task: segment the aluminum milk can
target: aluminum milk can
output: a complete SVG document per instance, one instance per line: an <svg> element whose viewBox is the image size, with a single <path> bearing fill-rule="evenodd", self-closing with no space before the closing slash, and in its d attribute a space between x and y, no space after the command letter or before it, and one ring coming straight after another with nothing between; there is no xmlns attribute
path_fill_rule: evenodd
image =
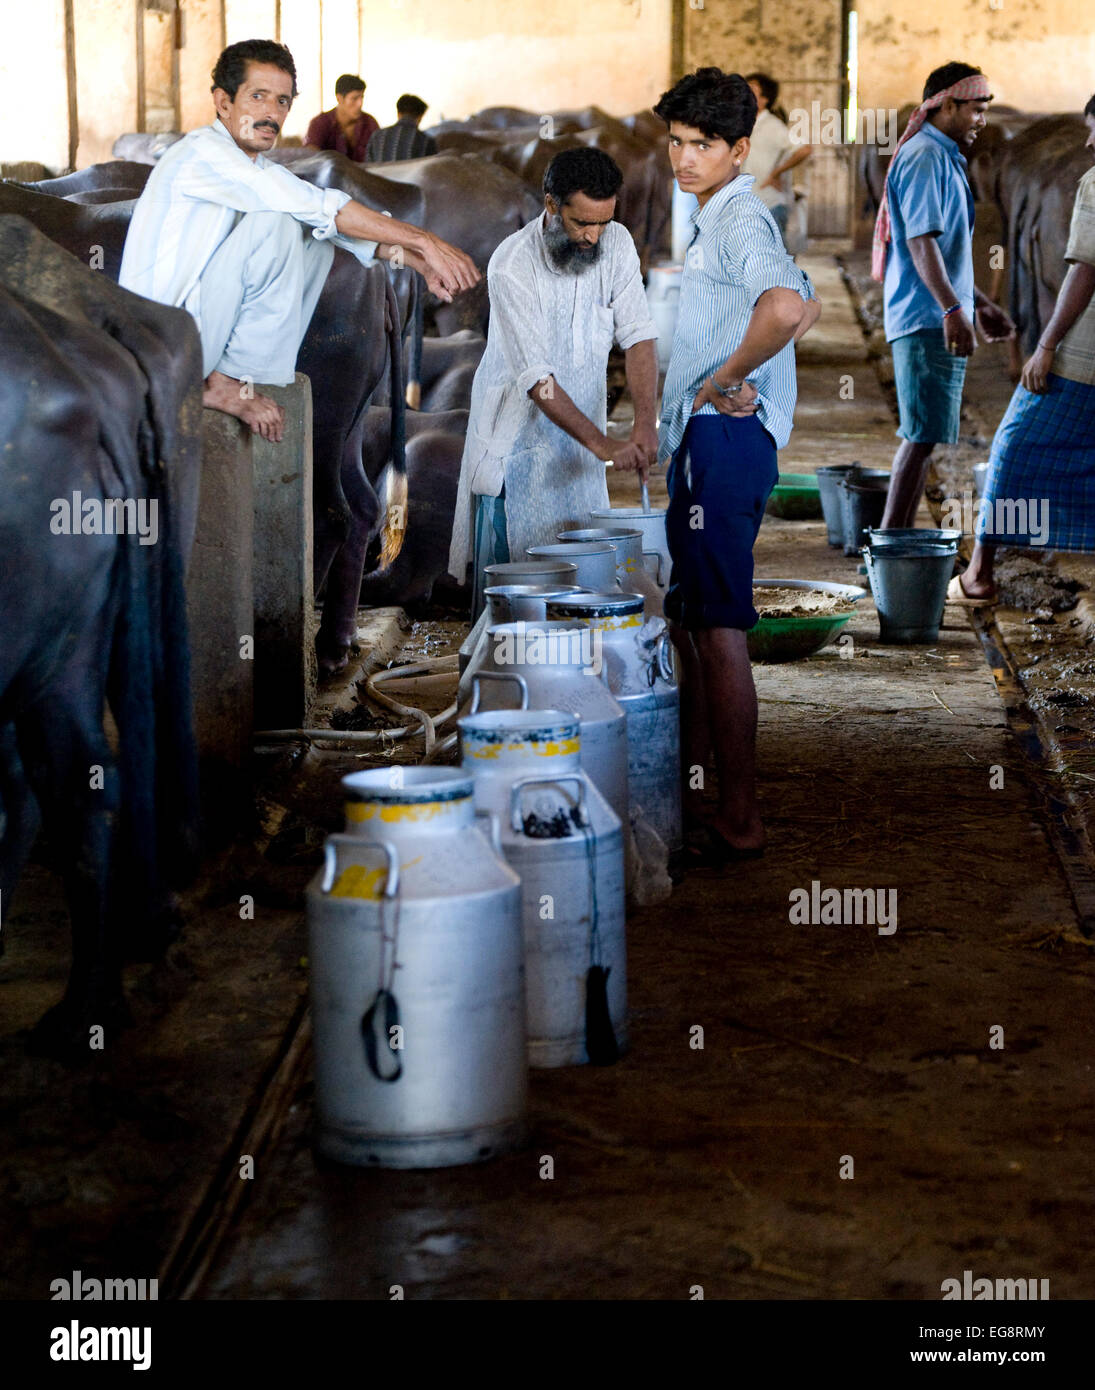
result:
<svg viewBox="0 0 1095 1390"><path fill-rule="evenodd" d="M608 1024L617 1049L626 1047L627 1019L624 856L621 822L580 765L578 717L558 710L505 710L469 716L459 721L463 769L474 777L476 810L494 814L500 822L503 854L520 878L525 949L529 1060L533 1067L551 1067L614 1060L614 1055L598 1055L596 1021L587 1030L591 968L605 969Z"/></svg>
<svg viewBox="0 0 1095 1390"><path fill-rule="evenodd" d="M645 510L641 507L600 508L590 513L590 527L622 527L639 529L643 535L644 561L654 575L657 584L663 591L668 587L671 567L671 559L668 548L666 528L666 509L655 509ZM661 561L655 565L651 552L657 552Z"/></svg>
<svg viewBox="0 0 1095 1390"><path fill-rule="evenodd" d="M680 693L668 629L663 617L644 619L641 595L610 594L575 594L547 602L549 618L581 624L598 635L606 683L627 714L629 792L633 804L640 809L672 853L684 847L680 776Z"/></svg>
<svg viewBox="0 0 1095 1390"><path fill-rule="evenodd" d="M558 532L558 540L562 543L597 541L611 543L616 551L616 579L621 591L640 593L644 597L646 616L662 616L664 594L644 564L644 556L651 557L656 567L660 567L660 551L645 550L642 530L621 526L610 527L574 529Z"/></svg>
<svg viewBox="0 0 1095 1390"><path fill-rule="evenodd" d="M542 561L555 560L565 560L577 566L577 577L572 581L584 588L599 592L612 589L616 584L616 559L614 547L606 541L591 542L571 542L540 545L528 548L527 553L530 558Z"/></svg>
<svg viewBox="0 0 1095 1390"><path fill-rule="evenodd" d="M513 708L524 701L525 708L561 710L581 717L581 763L624 826L630 827L627 766L627 722L623 711L602 678L597 635L573 623L546 621L542 623L505 623L488 629L485 660L473 679L476 683L470 712Z"/></svg>
<svg viewBox="0 0 1095 1390"><path fill-rule="evenodd" d="M527 1080L525 998L519 879L501 855L487 822L476 822L472 777L458 769L393 767L345 776L346 832L327 839L324 866L307 888L318 1151L331 1159L360 1166L424 1169L479 1161L518 1147L525 1137Z"/></svg>

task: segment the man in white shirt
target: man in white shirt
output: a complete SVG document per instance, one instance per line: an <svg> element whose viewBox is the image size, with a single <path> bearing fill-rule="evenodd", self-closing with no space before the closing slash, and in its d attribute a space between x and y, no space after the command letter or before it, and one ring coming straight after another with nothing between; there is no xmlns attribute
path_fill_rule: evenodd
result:
<svg viewBox="0 0 1095 1390"><path fill-rule="evenodd" d="M254 381L283 386L292 381L298 352L338 244L366 263L379 255L421 272L431 290L445 300L478 282L480 275L467 255L427 232L368 209L339 190L315 188L262 156L274 145L296 95L295 65L288 48L268 40L247 40L223 51L213 71L213 97L218 120L172 144L156 165L135 208L125 244L119 282L123 287L160 302L186 308L198 322L203 349L204 405L238 417L265 438L279 441L283 432L283 411L271 398L253 392Z"/></svg>
<svg viewBox="0 0 1095 1390"><path fill-rule="evenodd" d="M648 309L638 257L628 231L613 218L623 175L603 150L576 148L557 154L544 176L545 212L498 245L487 267L490 313L487 347L475 376L454 520L449 571L463 582L469 558L473 560L473 620L481 609L483 567L489 563L524 558L528 546L554 542L559 529L588 525L591 510L609 506L604 464L644 473L657 458L655 328ZM617 441L607 436L607 361L614 340L624 352L627 379L635 414L629 440Z"/></svg>
<svg viewBox="0 0 1095 1390"><path fill-rule="evenodd" d="M755 178L753 193L768 207L785 241L790 210L793 206L794 196L790 171L809 157L812 151L812 145L792 146L787 125L772 109L778 100L779 84L767 74L754 71L746 79L757 100L758 114L750 140L750 151L741 171Z"/></svg>

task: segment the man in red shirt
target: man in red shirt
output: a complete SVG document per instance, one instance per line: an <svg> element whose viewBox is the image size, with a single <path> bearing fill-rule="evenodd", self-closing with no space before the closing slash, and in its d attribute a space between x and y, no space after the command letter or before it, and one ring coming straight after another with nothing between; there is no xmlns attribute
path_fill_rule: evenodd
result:
<svg viewBox="0 0 1095 1390"><path fill-rule="evenodd" d="M343 154L357 162L365 162L367 147L372 134L379 129L379 124L372 115L362 110L365 82L359 75L343 74L336 82L336 107L317 116L310 122L304 144L322 150L332 150Z"/></svg>

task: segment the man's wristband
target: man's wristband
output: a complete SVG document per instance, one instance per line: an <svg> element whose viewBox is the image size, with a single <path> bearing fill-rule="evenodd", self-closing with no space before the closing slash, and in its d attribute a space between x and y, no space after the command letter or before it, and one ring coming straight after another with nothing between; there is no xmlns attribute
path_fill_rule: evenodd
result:
<svg viewBox="0 0 1095 1390"><path fill-rule="evenodd" d="M963 305L957 302L942 312L942 316L944 320L953 313L962 311Z"/></svg>
<svg viewBox="0 0 1095 1390"><path fill-rule="evenodd" d="M1055 353L1057 349L1043 342L1039 341L1037 345L1039 349Z"/></svg>
<svg viewBox="0 0 1095 1390"><path fill-rule="evenodd" d="M744 383L742 382L726 387L721 386L713 374L710 379L715 390L724 397L729 397L738 395L741 391Z"/></svg>

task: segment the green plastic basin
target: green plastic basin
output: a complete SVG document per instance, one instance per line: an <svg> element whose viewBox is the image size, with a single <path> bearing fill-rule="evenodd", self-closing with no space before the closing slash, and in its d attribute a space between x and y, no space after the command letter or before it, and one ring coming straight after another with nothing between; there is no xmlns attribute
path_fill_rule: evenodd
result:
<svg viewBox="0 0 1095 1390"><path fill-rule="evenodd" d="M770 618L761 617L757 625L747 633L747 645L751 660L766 663L776 663L802 659L820 650L835 638L853 614L846 612L841 614ZM754 588L786 588L828 592L855 601L866 596L867 591L861 587L827 582L771 579L754 581Z"/></svg>
<svg viewBox="0 0 1095 1390"><path fill-rule="evenodd" d="M788 474L780 473L776 485L769 498L766 509L769 514L781 519L798 520L821 519L822 512L818 480L815 474Z"/></svg>

